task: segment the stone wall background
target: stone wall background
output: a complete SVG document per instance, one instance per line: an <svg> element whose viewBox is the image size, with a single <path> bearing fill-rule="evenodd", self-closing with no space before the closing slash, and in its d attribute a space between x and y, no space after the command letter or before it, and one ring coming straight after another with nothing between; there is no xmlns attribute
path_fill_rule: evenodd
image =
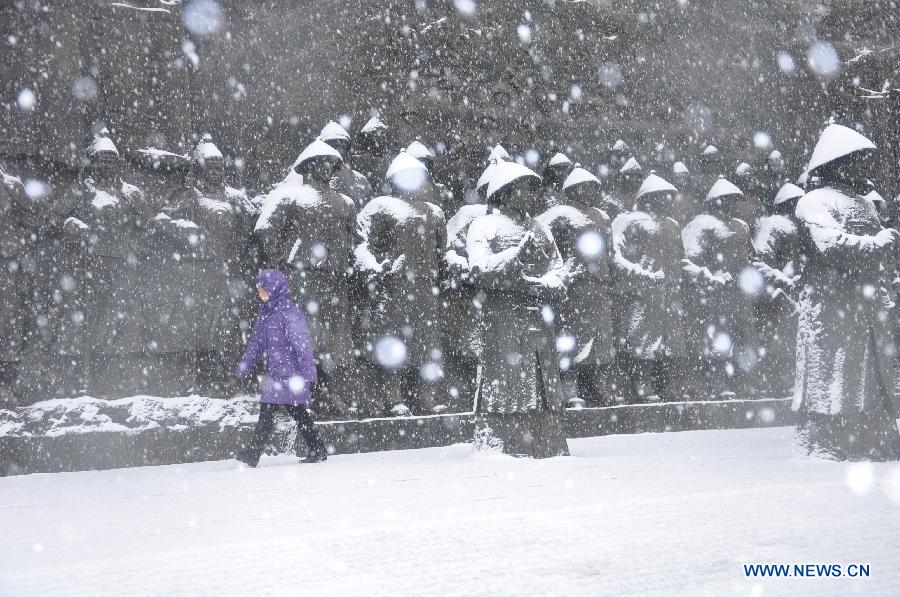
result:
<svg viewBox="0 0 900 597"><path fill-rule="evenodd" d="M644 161L679 159L690 163L705 143L714 142L725 154L729 167L742 160L761 165L766 153L753 149L753 133L765 130L797 172L828 117L860 124L883 148L885 196L897 193L898 90L897 72L900 25L893 3L879 0L636 1L483 0L468 17L449 1L289 0L218 0L222 25L209 36L194 34L185 27L184 13L201 0L9 0L0 4L0 161L13 173L28 171L50 179L73 178L90 128L108 125L123 152L137 162L137 149L150 146L184 154L201 132L211 131L228 158L231 183L256 191L275 179L328 119L348 114L356 131L374 110L395 130L398 146L415 138L447 145L438 167L446 180L478 175L489 143L502 142L515 152L533 147L545 153L558 144L583 161L602 163L607 147L621 136ZM807 64L808 48L823 39L838 50L841 72L829 79L815 75ZM792 55L796 70L786 74L777 63L780 49ZM23 88L36 94L32 110L23 110L17 102ZM887 93L867 98L864 89L880 91L887 80ZM516 31L521 24L529 29L527 44ZM671 150L652 155L661 141Z"/></svg>

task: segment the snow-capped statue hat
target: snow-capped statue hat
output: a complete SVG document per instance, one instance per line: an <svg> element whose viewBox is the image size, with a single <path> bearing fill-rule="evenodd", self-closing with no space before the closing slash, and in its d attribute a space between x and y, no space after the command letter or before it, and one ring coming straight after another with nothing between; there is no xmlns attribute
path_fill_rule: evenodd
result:
<svg viewBox="0 0 900 597"><path fill-rule="evenodd" d="M330 121L322 128L318 138L325 142L332 141L341 141L350 142L350 135L340 124L332 120Z"/></svg>
<svg viewBox="0 0 900 597"><path fill-rule="evenodd" d="M639 163L634 157L630 157L620 169L619 172L621 174L639 174L642 170L641 166Z"/></svg>
<svg viewBox="0 0 900 597"><path fill-rule="evenodd" d="M479 191L486 188L490 181L497 163L503 161L511 161L511 157L502 145L498 144L491 150L488 160L489 162L487 166L480 176L476 184L476 190Z"/></svg>
<svg viewBox="0 0 900 597"><path fill-rule="evenodd" d="M100 153L112 153L119 156L118 150L114 143L109 137L109 130L105 127L95 134L91 142L88 146L87 151L87 156L94 156Z"/></svg>
<svg viewBox="0 0 900 597"><path fill-rule="evenodd" d="M507 151L501 144L497 144L490 152L488 160L496 162L501 160L510 161L511 157Z"/></svg>
<svg viewBox="0 0 900 597"><path fill-rule="evenodd" d="M739 176L747 176L752 174L753 169L751 165L746 162L742 162L735 168L735 174Z"/></svg>
<svg viewBox="0 0 900 597"><path fill-rule="evenodd" d="M767 164L769 169L778 172L783 171L784 167L784 160L782 155L779 150L772 150L769 154L767 158Z"/></svg>
<svg viewBox="0 0 900 597"><path fill-rule="evenodd" d="M787 182L779 189L774 199L773 205L778 205L794 199L798 199L806 193L800 187L792 183Z"/></svg>
<svg viewBox="0 0 900 597"><path fill-rule="evenodd" d="M499 192L513 188L523 186L533 187L541 183L542 178L530 169L523 165L510 161L500 161L495 164L487 190L487 197L492 198Z"/></svg>
<svg viewBox="0 0 900 597"><path fill-rule="evenodd" d="M195 161L202 163L211 159L223 159L223 155L216 145L212 142L212 137L209 133L205 133L193 151L193 157Z"/></svg>
<svg viewBox="0 0 900 597"><path fill-rule="evenodd" d="M855 153L872 151L876 149L875 144L870 140L856 131L845 126L837 124L830 124L822 132L804 172L813 173L819 168L836 160Z"/></svg>
<svg viewBox="0 0 900 597"><path fill-rule="evenodd" d="M601 182L597 177L587 170L581 167L580 164L576 164L563 183L562 190L565 191L586 184L601 186Z"/></svg>
<svg viewBox="0 0 900 597"><path fill-rule="evenodd" d="M422 162L410 155L404 150L399 153L392 161L388 168L386 175L387 180L394 186L399 189L405 191L413 191L419 189L424 183L428 176L428 169Z"/></svg>
<svg viewBox="0 0 900 597"><path fill-rule="evenodd" d="M720 176L718 180L712 185L705 198L706 201L713 201L718 199L743 197L744 193L735 185L723 177Z"/></svg>
<svg viewBox="0 0 900 597"><path fill-rule="evenodd" d="M870 200L877 205L878 204L886 204L886 201L880 193L879 193L874 189L864 196L865 198Z"/></svg>
<svg viewBox="0 0 900 597"><path fill-rule="evenodd" d="M720 158L720 153L718 149L715 145L709 144L703 150L701 154L703 158L708 160Z"/></svg>
<svg viewBox="0 0 900 597"><path fill-rule="evenodd" d="M612 150L616 152L623 152L628 150L628 146L622 139L618 139L613 145Z"/></svg>
<svg viewBox="0 0 900 597"><path fill-rule="evenodd" d="M321 139L316 139L303 150L293 164L292 168L300 174L311 162L324 161L339 164L343 162L341 155L336 149L326 143Z"/></svg>
<svg viewBox="0 0 900 597"><path fill-rule="evenodd" d="M552 156L548 163L548 167L563 166L571 166L572 164L571 159L562 152L558 152Z"/></svg>
<svg viewBox="0 0 900 597"><path fill-rule="evenodd" d="M673 165L673 174L676 176L680 176L689 175L690 171L684 163L680 161L676 161Z"/></svg>
<svg viewBox="0 0 900 597"><path fill-rule="evenodd" d="M652 172L643 181L638 190L636 197L638 200L646 196L658 194L670 194L674 195L679 192L676 187L661 177Z"/></svg>
<svg viewBox="0 0 900 597"><path fill-rule="evenodd" d="M369 134L375 133L379 131L386 131L388 127L378 116L372 116L367 122L360 130L360 133Z"/></svg>
<svg viewBox="0 0 900 597"><path fill-rule="evenodd" d="M407 147L405 151L407 154L418 160L422 161L433 160L435 156L431 150L418 140L413 140Z"/></svg>

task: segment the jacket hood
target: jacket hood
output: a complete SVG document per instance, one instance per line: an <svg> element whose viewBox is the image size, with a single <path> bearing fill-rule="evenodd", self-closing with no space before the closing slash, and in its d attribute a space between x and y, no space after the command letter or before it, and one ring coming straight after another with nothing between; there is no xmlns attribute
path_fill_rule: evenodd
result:
<svg viewBox="0 0 900 597"><path fill-rule="evenodd" d="M259 273L256 279L257 286L263 288L269 296L269 300L263 305L271 309L283 302L288 298L288 289L289 285L287 277L281 271L274 269L268 269Z"/></svg>

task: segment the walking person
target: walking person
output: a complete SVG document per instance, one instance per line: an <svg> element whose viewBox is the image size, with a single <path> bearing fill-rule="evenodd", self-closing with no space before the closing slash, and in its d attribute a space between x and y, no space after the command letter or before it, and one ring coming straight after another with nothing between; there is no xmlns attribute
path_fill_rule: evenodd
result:
<svg viewBox="0 0 900 597"><path fill-rule="evenodd" d="M260 413L250 445L237 452L236 459L252 467L256 466L273 430L275 413L279 406L285 406L298 425L298 430L308 445L308 457L301 462L319 462L327 459L327 453L314 422L305 407L311 402L310 388L317 382L317 372L309 330L303 313L288 296L289 281L280 270L266 269L256 277L257 290L261 303L255 324L243 357L237 366L235 375L242 380L251 372L258 361L265 355L267 367L267 380L260 399Z"/></svg>

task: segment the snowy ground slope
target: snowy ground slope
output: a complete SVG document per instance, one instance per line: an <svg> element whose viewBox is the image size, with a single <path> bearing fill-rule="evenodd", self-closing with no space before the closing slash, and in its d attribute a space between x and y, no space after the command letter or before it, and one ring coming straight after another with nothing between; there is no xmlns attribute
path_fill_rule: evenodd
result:
<svg viewBox="0 0 900 597"><path fill-rule="evenodd" d="M472 594L505 595L521 594L900 595L900 464L843 464L795 459L790 456L791 428L760 429L629 435L570 440L573 457L536 461L472 453L468 446L333 457L325 465L300 465L290 456L266 457L257 470L244 470L234 461L0 478L0 595L355 594ZM868 579L745 579L742 562L863 562L872 565Z"/></svg>

